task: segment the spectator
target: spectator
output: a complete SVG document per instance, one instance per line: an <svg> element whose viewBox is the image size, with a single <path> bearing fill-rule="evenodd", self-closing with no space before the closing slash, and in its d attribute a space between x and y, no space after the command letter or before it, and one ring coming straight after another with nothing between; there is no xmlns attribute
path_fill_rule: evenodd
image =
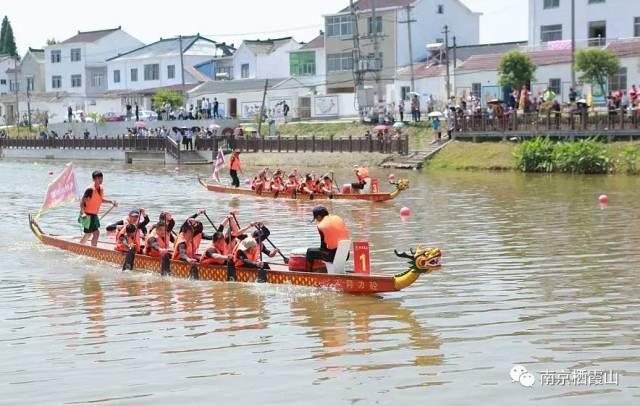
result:
<svg viewBox="0 0 640 406"><path fill-rule="evenodd" d="M88 129L85 128L85 130L83 134L84 135L84 139L87 140L89 139L90 133L88 130Z"/></svg>
<svg viewBox="0 0 640 406"><path fill-rule="evenodd" d="M577 96L577 94L575 90L571 87L569 90L569 102L572 103L576 102Z"/></svg>
<svg viewBox="0 0 640 406"><path fill-rule="evenodd" d="M412 119L415 122L417 122L417 96L413 96L411 99L411 105L410 103Z"/></svg>
<svg viewBox="0 0 640 406"><path fill-rule="evenodd" d="M636 86L637 85L633 84L629 93L630 95L630 100L632 105L637 105L638 98L640 95L640 90L636 88Z"/></svg>
<svg viewBox="0 0 640 406"><path fill-rule="evenodd" d="M68 123L71 123L73 118L73 110L71 106L68 106L67 112L68 116Z"/></svg>
<svg viewBox="0 0 640 406"><path fill-rule="evenodd" d="M416 111L417 121L421 121L421 117L420 102L419 98L416 95ZM432 96L429 97L432 98Z"/></svg>
<svg viewBox="0 0 640 406"><path fill-rule="evenodd" d="M400 121L403 122L404 120L404 107L405 109L404 99L401 99L398 105L398 109L400 118Z"/></svg>
<svg viewBox="0 0 640 406"><path fill-rule="evenodd" d="M286 102L287 101L283 101L283 108L282 106L284 118L284 122L287 123L288 119L288 114L290 109Z"/></svg>
<svg viewBox="0 0 640 406"><path fill-rule="evenodd" d="M201 106L201 111L204 119L208 119L209 117L209 113L208 115L209 109L209 104L208 99L203 98Z"/></svg>
<svg viewBox="0 0 640 406"><path fill-rule="evenodd" d="M214 98L213 107L213 114L214 118L220 118L219 113L219 103L217 99L218 98Z"/></svg>
<svg viewBox="0 0 640 406"><path fill-rule="evenodd" d="M135 102L135 113L136 121L140 121L139 108L139 106L137 102Z"/></svg>
<svg viewBox="0 0 640 406"><path fill-rule="evenodd" d="M438 142L441 141L441 134L440 121L438 117L434 117L432 120L432 129L434 133L434 135L437 135L437 138L434 137L434 142Z"/></svg>
<svg viewBox="0 0 640 406"><path fill-rule="evenodd" d="M131 102L127 102L126 107L126 116L128 121L130 121L132 117L132 107L130 103Z"/></svg>
<svg viewBox="0 0 640 406"><path fill-rule="evenodd" d="M554 99L551 109L555 114L555 121L556 129L559 129L560 124L561 110L561 106L558 100Z"/></svg>
<svg viewBox="0 0 640 406"><path fill-rule="evenodd" d="M622 94L622 96L620 104L621 108L625 110L629 107L630 101L630 99L628 95L626 90L624 90Z"/></svg>

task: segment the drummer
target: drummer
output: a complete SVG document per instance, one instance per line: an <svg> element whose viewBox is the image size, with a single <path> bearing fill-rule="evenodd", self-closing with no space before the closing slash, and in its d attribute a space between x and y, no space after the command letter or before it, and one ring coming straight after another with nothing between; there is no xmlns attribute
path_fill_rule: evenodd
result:
<svg viewBox="0 0 640 406"><path fill-rule="evenodd" d="M338 216L329 214L328 210L322 206L318 206L313 209L313 218L312 222L316 222L321 241L320 248L308 248L306 254L306 262L305 271L310 273L313 269L313 264L314 260L320 260L328 262L333 262L336 254L339 242L350 239L350 233L343 220Z"/></svg>
<svg viewBox="0 0 640 406"><path fill-rule="evenodd" d="M367 182L367 179L369 175L369 172L367 168L362 167L358 167L354 169L354 171L356 178L356 182L352 183L351 185L352 189L357 190L363 190Z"/></svg>

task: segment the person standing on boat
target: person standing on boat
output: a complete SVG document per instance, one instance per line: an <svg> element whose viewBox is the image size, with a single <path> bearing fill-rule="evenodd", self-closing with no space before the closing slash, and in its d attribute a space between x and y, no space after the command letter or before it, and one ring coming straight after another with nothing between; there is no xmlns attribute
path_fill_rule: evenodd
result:
<svg viewBox="0 0 640 406"><path fill-rule="evenodd" d="M103 175L100 171L94 171L92 174L93 183L86 189L80 203L81 217L84 233L79 244L85 244L89 237L92 237L91 246L97 246L100 233L99 231L100 223L98 215L100 210L100 207L103 202L109 203L116 207L118 203L114 200L108 200L104 198Z"/></svg>
<svg viewBox="0 0 640 406"><path fill-rule="evenodd" d="M239 154L240 156L240 151L236 149L233 153L229 163L230 172L229 172L232 179L232 185L237 188L240 186L240 181L238 177L238 172L243 173L241 167L240 159Z"/></svg>
<svg viewBox="0 0 640 406"><path fill-rule="evenodd" d="M306 261L305 272L312 272L314 260L320 260L328 262L333 262L336 254L339 241L350 240L350 233L343 220L338 216L329 214L328 210L322 206L318 206L313 209L313 218L312 222L316 221L321 241L320 248L308 248L306 254Z"/></svg>

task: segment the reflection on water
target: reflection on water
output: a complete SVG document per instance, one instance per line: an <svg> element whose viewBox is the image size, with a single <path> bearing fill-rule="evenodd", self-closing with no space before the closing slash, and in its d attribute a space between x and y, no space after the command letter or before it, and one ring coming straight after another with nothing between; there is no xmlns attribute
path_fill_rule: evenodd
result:
<svg viewBox="0 0 640 406"><path fill-rule="evenodd" d="M421 242L443 248L445 265L441 271L424 277L406 291L381 297L355 296L297 287L194 282L119 272L117 266L79 258L38 244L28 232L25 213L37 210L49 179L46 172L63 164L0 161L0 213L6 222L0 240L5 252L0 258L0 375L4 404L84 404L91 402L132 404L219 403L224 404L273 403L318 404L413 404L427 400L435 404L539 403L558 405L579 401L583 404L636 404L640 396L640 358L639 239L639 180L631 177L577 177L474 173L406 173L413 186L397 200L377 205L359 202L326 202L328 208L342 216L352 228L354 239L371 241L373 269L389 273L405 270L405 260L394 257L393 249L406 250ZM114 220L130 209L145 206L155 217L162 208L172 210L179 221L204 206L217 220L230 210L240 210L240 222L266 218L274 241L285 250L317 244L317 233L309 222L312 204L214 195L200 188L194 178L209 169L185 168L177 175L169 168L104 165L106 193L121 202L121 212L112 214ZM620 373L618 386L523 388L509 379L508 370L517 362L531 371L582 369L611 369ZM64 235L76 234L77 207L70 205L49 212L41 222L45 230ZM76 163L78 178L86 183L93 166ZM610 206L601 209L595 198L604 191L611 197ZM402 222L397 213L405 205L412 209L412 217ZM348 170L336 174L342 181L349 178Z"/></svg>

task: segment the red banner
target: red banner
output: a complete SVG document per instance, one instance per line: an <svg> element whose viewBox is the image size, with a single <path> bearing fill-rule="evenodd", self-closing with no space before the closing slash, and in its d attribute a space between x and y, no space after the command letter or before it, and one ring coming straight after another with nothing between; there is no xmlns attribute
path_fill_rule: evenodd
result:
<svg viewBox="0 0 640 406"><path fill-rule="evenodd" d="M37 216L38 218L46 211L67 201L75 200L78 196L78 192L76 180L74 172L73 173L72 163L68 163L58 177L49 185L46 193L44 202Z"/></svg>
<svg viewBox="0 0 640 406"><path fill-rule="evenodd" d="M354 260L354 269L355 273L362 274L370 274L370 257L369 242L353 242Z"/></svg>

